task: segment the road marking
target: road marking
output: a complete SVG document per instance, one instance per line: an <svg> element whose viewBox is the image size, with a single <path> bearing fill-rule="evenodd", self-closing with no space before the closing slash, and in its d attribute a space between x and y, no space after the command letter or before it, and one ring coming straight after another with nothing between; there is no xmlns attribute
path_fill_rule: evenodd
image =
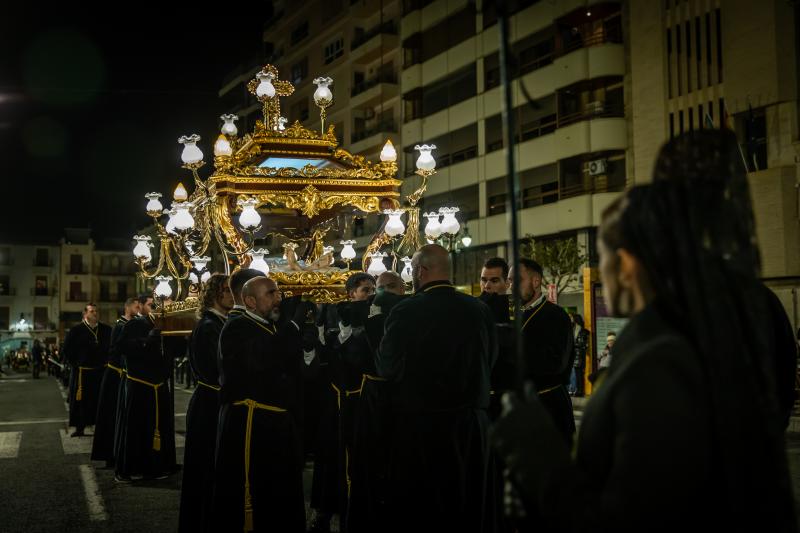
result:
<svg viewBox="0 0 800 533"><path fill-rule="evenodd" d="M103 501L93 469L90 465L83 464L79 466L82 481L87 500L90 521L104 521L109 518L105 510Z"/></svg>
<svg viewBox="0 0 800 533"><path fill-rule="evenodd" d="M62 448L65 455L80 454L91 454L92 444L92 440L91 435L87 434L83 437L71 437L68 431L64 429L60 429L59 431L61 439Z"/></svg>
<svg viewBox="0 0 800 533"><path fill-rule="evenodd" d="M18 457L22 434L21 430L14 432L0 432L0 458L14 458Z"/></svg>
<svg viewBox="0 0 800 533"><path fill-rule="evenodd" d="M44 419L31 419L15 421L4 421L0 422L0 426L5 426L28 425L38 424L61 423L66 423L68 419L62 418L46 418Z"/></svg>

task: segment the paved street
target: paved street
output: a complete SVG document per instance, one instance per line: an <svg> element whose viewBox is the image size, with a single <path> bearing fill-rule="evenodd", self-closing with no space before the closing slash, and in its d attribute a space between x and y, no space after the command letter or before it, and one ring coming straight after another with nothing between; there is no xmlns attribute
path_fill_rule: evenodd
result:
<svg viewBox="0 0 800 533"><path fill-rule="evenodd" d="M90 462L91 437L69 438L67 431L66 393L55 379L45 375L39 380L32 380L29 374L11 374L0 378L0 503L0 531L32 533L43 532L123 532L176 531L177 525L181 474L159 481L141 481L128 485L116 484L113 479L113 471L104 469L102 463ZM178 461L182 463L185 423L185 413L191 392L178 385L175 401ZM800 434L791 434L788 439L795 495L800 494ZM306 471L306 485L310 484L310 472Z"/></svg>

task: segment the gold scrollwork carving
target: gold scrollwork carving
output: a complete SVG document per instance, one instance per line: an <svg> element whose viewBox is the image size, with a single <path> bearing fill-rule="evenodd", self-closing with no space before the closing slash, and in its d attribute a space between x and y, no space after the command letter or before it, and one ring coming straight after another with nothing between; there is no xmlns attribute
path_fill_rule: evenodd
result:
<svg viewBox="0 0 800 533"><path fill-rule="evenodd" d="M342 286L337 289L332 287L307 289L303 287L288 287L283 290L284 297L289 298L297 295L301 295L303 299L306 299L318 304L334 304L346 300L347 296L344 287Z"/></svg>
<svg viewBox="0 0 800 533"><path fill-rule="evenodd" d="M310 218L319 214L322 210L330 209L336 205L351 205L365 212L378 212L381 203L377 196L367 196L352 194L342 194L323 192L310 184L298 193L266 193L258 195L259 203L300 210L302 214Z"/></svg>
<svg viewBox="0 0 800 533"><path fill-rule="evenodd" d="M325 285L344 284L350 276L358 271L308 271L286 272L271 271L269 277L276 281L279 285Z"/></svg>

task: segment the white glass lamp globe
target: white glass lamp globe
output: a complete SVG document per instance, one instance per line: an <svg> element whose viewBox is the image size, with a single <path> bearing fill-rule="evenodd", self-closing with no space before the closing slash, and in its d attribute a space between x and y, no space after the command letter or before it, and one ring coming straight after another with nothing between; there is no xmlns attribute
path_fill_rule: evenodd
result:
<svg viewBox="0 0 800 533"><path fill-rule="evenodd" d="M223 120L223 124L221 128L221 133L228 136L233 136L237 135L238 131L234 121L238 120L238 116L234 114L224 114L219 117Z"/></svg>
<svg viewBox="0 0 800 533"><path fill-rule="evenodd" d="M163 206L159 200L162 195L157 192L146 193L145 198L149 199L145 210L149 213L161 213L163 209Z"/></svg>
<svg viewBox="0 0 800 533"><path fill-rule="evenodd" d="M203 284L204 283L210 279L211 275L211 273L210 272L206 270L201 275L200 280Z"/></svg>
<svg viewBox="0 0 800 533"><path fill-rule="evenodd" d="M404 212L403 210L385 210L384 214L388 215L389 219L386 224L384 230L389 236L394 237L400 235L406 230L401 218Z"/></svg>
<svg viewBox="0 0 800 533"><path fill-rule="evenodd" d="M136 235L133 237L136 242L133 252L134 255L137 260L142 260L146 263L148 263L153 259L150 251L151 243L151 237L143 235Z"/></svg>
<svg viewBox="0 0 800 533"><path fill-rule="evenodd" d="M197 256L192 256L194 257L189 258L197 272L202 272L206 269L206 265L211 261L210 257L206 256L201 257Z"/></svg>
<svg viewBox="0 0 800 533"><path fill-rule="evenodd" d="M273 73L262 71L256 74L256 78L260 81L256 89L256 96L263 98L271 98L275 96L276 92L275 88L272 82L275 79Z"/></svg>
<svg viewBox="0 0 800 533"><path fill-rule="evenodd" d="M177 210L174 206L175 205L173 202L173 207L169 211L165 210L165 212L169 217L165 229L169 233L175 235L176 231L175 227Z"/></svg>
<svg viewBox="0 0 800 533"><path fill-rule="evenodd" d="M346 240L339 243L343 245L343 247L340 253L341 258L346 261L350 261L356 257L356 252L353 246L357 242L354 240Z"/></svg>
<svg viewBox="0 0 800 533"><path fill-rule="evenodd" d="M459 211L459 208L455 207L450 208L444 207L439 210L443 217L441 224L441 228L443 232L452 235L457 234L460 228L460 225L458 221L455 217L455 213Z"/></svg>
<svg viewBox="0 0 800 533"><path fill-rule="evenodd" d="M439 220L439 213L433 212L423 214L428 220L428 221L425 227L425 233L426 237L430 240L434 240L439 237L442 233L442 229Z"/></svg>
<svg viewBox="0 0 800 533"><path fill-rule="evenodd" d="M183 152L182 150L181 158L184 164L190 164L197 163L203 160L203 153L195 144L202 139L198 134L193 134L189 136L183 136L178 139L178 142L184 145Z"/></svg>
<svg viewBox="0 0 800 533"><path fill-rule="evenodd" d="M412 280L412 267L411 265L412 259L406 256L400 259L404 262L404 267L401 273L401 277L405 283L410 283Z"/></svg>
<svg viewBox="0 0 800 533"><path fill-rule="evenodd" d="M174 191L173 195L173 199L177 202L185 202L188 198L188 193L182 182L179 182Z"/></svg>
<svg viewBox="0 0 800 533"><path fill-rule="evenodd" d="M232 155L232 148L227 138L221 133L214 144L214 155L218 157L227 157Z"/></svg>
<svg viewBox="0 0 800 533"><path fill-rule="evenodd" d="M174 229L179 232L191 230L194 226L194 220L189 211L190 204L186 202L175 203L176 214L170 219L174 221Z"/></svg>
<svg viewBox="0 0 800 533"><path fill-rule="evenodd" d="M416 145L415 148L420 154L416 162L417 169L427 171L431 171L435 169L436 164L431 152L432 150L437 149L435 145L424 145Z"/></svg>
<svg viewBox="0 0 800 533"><path fill-rule="evenodd" d="M472 238L469 234L465 234L462 238L461 240L464 247L468 247L470 246L472 242Z"/></svg>
<svg viewBox="0 0 800 533"><path fill-rule="evenodd" d="M188 276L190 282L194 284L200 283L199 282L199 280L195 272L190 272Z"/></svg>
<svg viewBox="0 0 800 533"><path fill-rule="evenodd" d="M321 106L328 105L332 102L333 96L329 86L334 82L330 77L318 77L313 80L313 83L318 86L314 93L313 97L316 104Z"/></svg>
<svg viewBox="0 0 800 533"><path fill-rule="evenodd" d="M386 257L386 253L376 252L369 255L371 260L367 272L368 273L373 276L377 276L381 274L387 270L383 260L384 257Z"/></svg>
<svg viewBox="0 0 800 533"><path fill-rule="evenodd" d="M387 140L381 151L380 156L380 160L383 162L395 162L397 159L397 152L391 141L392 140Z"/></svg>
<svg viewBox="0 0 800 533"><path fill-rule="evenodd" d="M239 202L242 207L242 212L239 218L239 223L242 228L247 231L253 231L261 225L261 217L256 208L258 201L254 198L250 198Z"/></svg>
<svg viewBox="0 0 800 533"><path fill-rule="evenodd" d="M158 283L154 291L156 296L160 298L169 298L172 294L172 289L169 282L173 280L172 276L159 276L155 278Z"/></svg>
<svg viewBox="0 0 800 533"><path fill-rule="evenodd" d="M268 254L268 250L261 248L263 249L253 250L250 254L253 259L252 260L249 268L261 271L265 276L269 274L269 267L265 260L264 261L264 256Z"/></svg>

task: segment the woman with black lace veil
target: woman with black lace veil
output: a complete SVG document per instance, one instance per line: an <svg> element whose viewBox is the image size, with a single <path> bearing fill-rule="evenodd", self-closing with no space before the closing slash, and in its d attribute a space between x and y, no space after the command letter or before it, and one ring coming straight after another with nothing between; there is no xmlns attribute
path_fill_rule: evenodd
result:
<svg viewBox="0 0 800 533"><path fill-rule="evenodd" d="M614 314L631 318L618 337L610 368L585 409L573 459L532 391L524 398L506 397L506 414L495 424L492 439L507 465L513 505L521 531L670 531L688 529L747 531L797 531L778 399L768 303L758 278L760 264L746 175L734 166L739 156L735 141L721 132L695 139L698 154L716 153L720 160L730 162L730 171L724 179L671 179L633 188L603 213L598 240L604 295ZM691 160L672 166L692 169Z"/></svg>

